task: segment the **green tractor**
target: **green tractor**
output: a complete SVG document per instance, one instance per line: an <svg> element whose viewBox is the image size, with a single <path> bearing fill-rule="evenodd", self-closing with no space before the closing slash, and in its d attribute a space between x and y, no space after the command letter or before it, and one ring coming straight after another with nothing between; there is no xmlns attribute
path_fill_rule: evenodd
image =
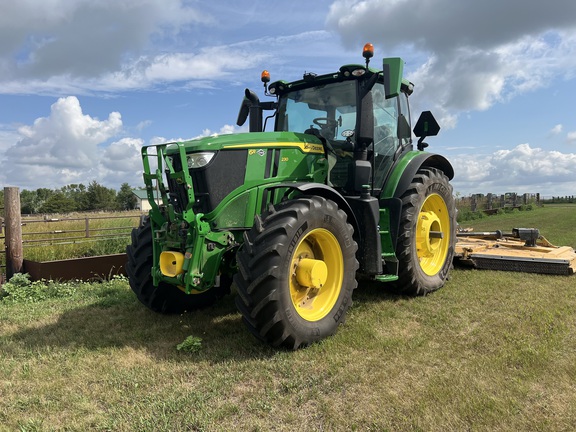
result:
<svg viewBox="0 0 576 432"><path fill-rule="evenodd" d="M383 58L382 70L369 67L374 48L368 43L364 50L365 64L350 64L324 76L306 73L300 81L269 83L269 73L263 72L264 91L274 99L262 103L254 92L247 89L237 118L240 126L249 118L249 132L143 147L144 178L151 210L138 229L133 230L126 268L132 288L139 300L151 310L163 313L179 313L209 306L228 293L233 282L237 288L236 305L248 329L258 338L271 345L299 349L335 333L351 304L358 277L391 283L397 292L410 295L425 295L445 285L452 262L456 237L455 205L449 180L453 177L453 167L444 157L424 151L424 137L436 135L440 129L430 111L422 113L413 130L419 139L414 150L408 100L414 85L402 77L403 61L399 58ZM265 132L267 122L274 123L274 131ZM265 120L264 111L272 111Z"/></svg>

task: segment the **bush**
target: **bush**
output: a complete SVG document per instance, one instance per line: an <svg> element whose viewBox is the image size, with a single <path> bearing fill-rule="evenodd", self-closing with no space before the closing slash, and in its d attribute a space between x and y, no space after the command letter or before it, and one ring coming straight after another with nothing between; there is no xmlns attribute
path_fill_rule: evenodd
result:
<svg viewBox="0 0 576 432"><path fill-rule="evenodd" d="M202 347L202 339L198 337L192 336L188 336L183 342L177 345L176 350L191 353L195 353L200 351Z"/></svg>
<svg viewBox="0 0 576 432"><path fill-rule="evenodd" d="M484 218L485 216L484 212L482 211L475 211L465 210L463 211L458 211L457 218L457 222L462 222L475 220Z"/></svg>
<svg viewBox="0 0 576 432"><path fill-rule="evenodd" d="M0 300L4 302L15 303L31 303L38 302L52 298L59 298L72 296L77 291L77 286L69 282L65 282L57 283L53 281L31 281L29 274L17 273L6 283L2 287L0 294Z"/></svg>

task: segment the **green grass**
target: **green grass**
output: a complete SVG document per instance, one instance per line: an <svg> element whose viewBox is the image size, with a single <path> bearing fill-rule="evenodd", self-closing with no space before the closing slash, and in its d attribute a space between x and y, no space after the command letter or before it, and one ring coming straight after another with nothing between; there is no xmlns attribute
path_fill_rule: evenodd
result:
<svg viewBox="0 0 576 432"><path fill-rule="evenodd" d="M378 284L364 282L355 294L355 303L345 324L333 338L298 352L276 351L256 341L243 327L230 297L206 311L180 316L159 316L148 311L136 301L123 280L77 286L67 299L56 298L35 302L1 303L0 358L2 366L0 374L0 429L11 430L298 430L573 430L576 425L576 364L576 294L572 278L461 270L455 270L447 286L427 298L405 298L387 295ZM176 348L190 337L195 348L189 351Z"/></svg>
<svg viewBox="0 0 576 432"><path fill-rule="evenodd" d="M554 244L561 246L570 246L576 249L576 234L575 230L576 222L576 205L572 204L546 204L545 206L536 208L530 211L522 211L514 210L513 212L492 216L488 216L476 220L463 222L459 225L463 227L472 227L476 230L481 231L493 231L499 229L506 232L510 232L514 228L538 228L541 234Z"/></svg>
<svg viewBox="0 0 576 432"><path fill-rule="evenodd" d="M0 299L0 431L99 430L129 431L182 430L213 431L230 430L449 431L567 431L576 429L576 278L569 277L455 269L444 289L424 298L407 298L386 294L385 285L361 281L345 323L334 337L296 353L272 349L255 340L245 329L230 296L208 310L177 316L162 316L148 311L134 298L124 278L94 284L71 282L52 287L49 295L38 301L34 288ZM569 243L554 226L568 215L545 219L535 225L555 243ZM507 215L487 219L498 223L481 229L511 228L527 220L523 213L515 220Z"/></svg>

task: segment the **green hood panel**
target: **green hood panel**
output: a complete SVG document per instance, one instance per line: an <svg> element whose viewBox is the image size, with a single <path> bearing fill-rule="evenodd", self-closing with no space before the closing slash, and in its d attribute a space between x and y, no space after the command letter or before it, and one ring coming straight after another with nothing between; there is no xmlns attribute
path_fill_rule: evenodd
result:
<svg viewBox="0 0 576 432"><path fill-rule="evenodd" d="M306 153L325 153L320 141L317 137L308 134L288 132L253 132L251 133L243 133L206 137L195 140L185 141L181 143L186 147L186 152L197 151L216 151L224 149L259 148L297 147Z"/></svg>

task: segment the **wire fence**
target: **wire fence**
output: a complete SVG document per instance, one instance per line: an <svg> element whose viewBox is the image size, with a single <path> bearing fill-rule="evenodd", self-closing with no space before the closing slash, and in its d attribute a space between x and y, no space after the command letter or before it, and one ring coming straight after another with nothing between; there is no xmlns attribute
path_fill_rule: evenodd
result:
<svg viewBox="0 0 576 432"><path fill-rule="evenodd" d="M138 215L129 215L125 216L106 216L75 218L48 218L37 220L23 220L22 226L33 224L57 224L76 222L80 222L84 225L82 229L58 229L43 231L23 231L22 235L24 247L72 244L81 243L109 238L127 237L136 224L110 227L90 227L91 221L99 221L117 219L131 219L137 221L141 217ZM33 236L50 236L39 238L28 238Z"/></svg>
<svg viewBox="0 0 576 432"><path fill-rule="evenodd" d="M112 250L106 251L106 247L115 242L118 249L129 242L130 234L133 228L138 226L142 213L131 212L130 214L120 215L85 215L74 217L62 217L57 218L46 216L42 217L38 215L29 216L23 215L21 223L22 227L22 247L25 253L25 257L33 260L42 261L42 257L50 257L55 255L55 250L69 248L59 253L58 259L81 257L79 256L64 256L69 252L83 257L93 255L95 250L111 254L119 252ZM0 284L4 280L7 268L6 257L6 232L3 219L0 217ZM108 244L98 248L89 245L105 242Z"/></svg>

